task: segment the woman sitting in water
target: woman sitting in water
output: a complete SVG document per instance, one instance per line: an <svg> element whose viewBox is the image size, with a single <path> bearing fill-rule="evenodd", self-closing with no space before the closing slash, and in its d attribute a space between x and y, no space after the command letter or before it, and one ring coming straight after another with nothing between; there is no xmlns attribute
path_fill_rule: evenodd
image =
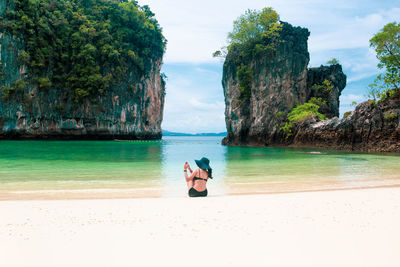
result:
<svg viewBox="0 0 400 267"><path fill-rule="evenodd" d="M188 193L190 197L203 197L207 196L207 190L206 185L208 178L212 178L212 170L209 164L209 159L204 157L199 160L194 160L199 168L197 168L193 172L188 162L185 162L184 167L184 175L189 189ZM189 177L186 170L189 170L191 174Z"/></svg>

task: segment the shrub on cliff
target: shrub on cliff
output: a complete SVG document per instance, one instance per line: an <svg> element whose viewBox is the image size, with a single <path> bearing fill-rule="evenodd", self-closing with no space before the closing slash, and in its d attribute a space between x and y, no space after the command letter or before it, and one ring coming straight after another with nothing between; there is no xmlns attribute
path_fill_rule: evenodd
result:
<svg viewBox="0 0 400 267"><path fill-rule="evenodd" d="M113 85L118 85L133 74L137 79L148 74L154 61L162 58L166 42L162 34L161 29L153 14L147 6L139 6L136 1L116 0L79 0L75 1L61 0L15 0L10 2L0 19L0 32L5 32L19 38L25 45L24 50L19 53L20 64L28 67L27 81L47 89L50 86L67 90L70 97L78 103L87 99L93 100ZM49 82L43 83L42 77L48 77Z"/></svg>
<svg viewBox="0 0 400 267"><path fill-rule="evenodd" d="M317 116L319 120L323 120L327 119L326 116L318 112L318 109L321 107L314 102L317 102L321 100L317 99L312 99L311 101L306 103L302 105L298 105L294 108L292 110L287 116L287 121L284 125L284 126L280 128L286 135L288 138L291 134L292 136L292 132L293 126L297 123L298 123L302 122L308 118L315 116Z"/></svg>
<svg viewBox="0 0 400 267"><path fill-rule="evenodd" d="M50 88L52 84L48 77L43 77L38 79L38 84L39 90L44 91L48 91Z"/></svg>
<svg viewBox="0 0 400 267"><path fill-rule="evenodd" d="M352 112L353 111L348 111L344 113L343 118L345 118L349 116Z"/></svg>
<svg viewBox="0 0 400 267"><path fill-rule="evenodd" d="M335 58L333 58L327 61L328 66L329 65L334 65L339 64L339 60Z"/></svg>
<svg viewBox="0 0 400 267"><path fill-rule="evenodd" d="M13 96L15 95L15 89L16 88L7 86L3 86L0 88L1 94L2 92L2 97L1 97L3 101L7 101L8 100Z"/></svg>
<svg viewBox="0 0 400 267"><path fill-rule="evenodd" d="M26 83L21 79L17 79L14 83L14 84L13 88L14 87L16 92L22 93L25 92L26 88Z"/></svg>
<svg viewBox="0 0 400 267"><path fill-rule="evenodd" d="M253 78L253 73L251 69L246 65L242 64L242 65L238 67L237 75L238 77L239 82L239 86L238 87L241 94L240 96L241 100L246 101L250 100L251 92L251 86Z"/></svg>
<svg viewBox="0 0 400 267"><path fill-rule="evenodd" d="M311 88L311 90L324 94L329 94L334 87L332 84L332 81L326 79L320 84L313 84Z"/></svg>

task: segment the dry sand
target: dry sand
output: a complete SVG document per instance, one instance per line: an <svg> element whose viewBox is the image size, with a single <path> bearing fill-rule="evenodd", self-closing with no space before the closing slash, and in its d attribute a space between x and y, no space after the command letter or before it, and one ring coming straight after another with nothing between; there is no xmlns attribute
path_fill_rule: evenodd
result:
<svg viewBox="0 0 400 267"><path fill-rule="evenodd" d="M100 266L268 266L313 267L342 266L361 267L400 267L400 188L386 188L259 195L217 196L200 199L193 199L186 197L122 199L0 201L0 267L23 266L53 267Z"/></svg>

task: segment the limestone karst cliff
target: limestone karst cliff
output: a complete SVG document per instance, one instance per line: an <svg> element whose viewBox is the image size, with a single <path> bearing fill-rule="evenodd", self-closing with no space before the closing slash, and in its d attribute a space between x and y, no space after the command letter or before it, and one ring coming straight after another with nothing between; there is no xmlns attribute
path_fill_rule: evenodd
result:
<svg viewBox="0 0 400 267"><path fill-rule="evenodd" d="M322 106L319 111L324 114L329 118L338 117L339 115L339 98L343 89L345 88L346 84L346 75L343 73L341 65L335 63L335 65L316 67L318 68L309 68L307 71L307 89L309 93L309 100L313 97L321 98L327 102L327 104ZM325 81L329 81L332 82L333 88L327 92L320 88L314 90L313 85L321 84Z"/></svg>
<svg viewBox="0 0 400 267"><path fill-rule="evenodd" d="M225 115L228 134L222 142L226 145L234 145L281 146L336 149L370 152L400 152L400 95L398 91L394 91L378 101L367 101L360 104L349 114L343 118L339 118L339 97L346 84L346 76L339 64L314 68L307 68L309 57L307 49L308 30L284 23L277 48L274 52L260 56L247 58L245 62L239 62L232 59L239 51L234 51L226 57L222 82L224 90L226 108ZM317 111L325 116L328 120L320 120L318 116L309 116L294 123L289 134L283 131L282 127L288 119L288 113L297 105L302 105L315 99L323 103ZM245 65L250 69L251 78L246 98L243 97L245 91L240 86L239 70ZM325 82L329 86L322 86Z"/></svg>
<svg viewBox="0 0 400 267"><path fill-rule="evenodd" d="M324 66L308 69L309 57L307 42L310 33L307 29L293 26L287 23L283 23L283 27L279 39L280 39L275 51L259 56L247 58L247 62L235 62L235 51L228 53L224 64L222 81L225 99L225 117L228 135L222 142L228 145L266 145L281 144L286 142L285 134L280 129L281 124L290 110L299 104L303 104L313 97L323 97L327 104L319 111L329 118L339 115L338 109L339 97L346 84L346 77L343 73L340 65ZM251 70L253 75L249 87L250 92L248 98L243 100L238 73L241 64L246 64ZM328 79L332 84L332 88L327 92L315 90L313 86L319 84Z"/></svg>
<svg viewBox="0 0 400 267"><path fill-rule="evenodd" d="M92 1L48 1L0 0L1 25L0 30L0 70L1 74L0 85L0 139L157 139L161 138L161 124L163 117L165 83L160 72L165 43L161 30L147 6L141 7L133 2L96 0ZM18 16L22 13L29 16Z"/></svg>

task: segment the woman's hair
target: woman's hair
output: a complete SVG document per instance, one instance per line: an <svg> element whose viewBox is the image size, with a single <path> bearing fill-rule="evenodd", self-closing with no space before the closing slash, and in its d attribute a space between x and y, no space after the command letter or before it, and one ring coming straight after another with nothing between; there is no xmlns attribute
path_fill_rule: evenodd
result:
<svg viewBox="0 0 400 267"><path fill-rule="evenodd" d="M207 171L208 174L208 177L212 179L213 178L212 175L212 169L210 168L205 170Z"/></svg>
<svg viewBox="0 0 400 267"><path fill-rule="evenodd" d="M212 169L211 168L207 169L198 168L204 170L208 173L208 177L212 179L213 179L212 174Z"/></svg>

